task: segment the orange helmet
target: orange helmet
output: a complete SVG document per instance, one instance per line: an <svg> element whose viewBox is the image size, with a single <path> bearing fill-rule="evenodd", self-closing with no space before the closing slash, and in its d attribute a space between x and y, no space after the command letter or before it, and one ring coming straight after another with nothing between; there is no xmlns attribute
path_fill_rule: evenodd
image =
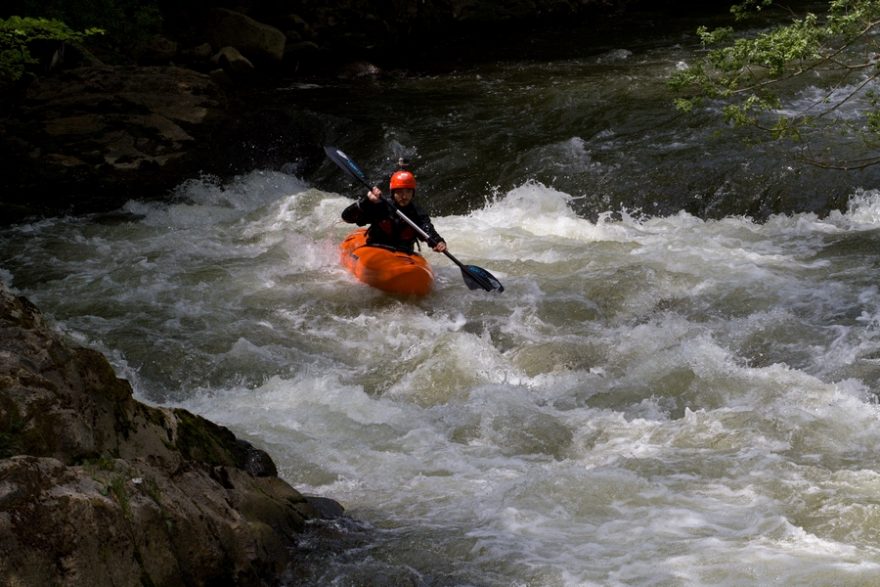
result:
<svg viewBox="0 0 880 587"><path fill-rule="evenodd" d="M411 189L415 190L416 186L416 181L414 175L408 171L397 171L391 176L390 183L390 190L401 189Z"/></svg>

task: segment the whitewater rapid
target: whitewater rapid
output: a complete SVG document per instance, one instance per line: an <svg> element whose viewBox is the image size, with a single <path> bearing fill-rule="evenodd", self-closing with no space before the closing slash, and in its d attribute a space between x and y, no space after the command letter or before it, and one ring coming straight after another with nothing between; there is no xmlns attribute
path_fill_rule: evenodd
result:
<svg viewBox="0 0 880 587"><path fill-rule="evenodd" d="M577 197L531 182L493 196L468 214L432 217L457 258L489 269L506 287L501 295L466 289L458 269L443 256L426 252L438 276L436 291L420 300L392 298L358 283L338 265L337 245L351 227L338 219L349 198L279 173L258 170L224 185L206 178L185 183L171 203L131 202L119 213L85 218L53 218L0 232L0 278L36 303L68 337L105 352L142 401L184 407L222 424L271 453L283 478L302 491L339 499L351 517L330 537L317 531L304 540L304 548L320 543L296 584L533 585L873 585L880 581L880 487L877 394L880 389L879 191L852 193L847 212L774 216L762 224L741 216L705 221L685 213L652 218L624 210L585 220L573 211Z"/></svg>

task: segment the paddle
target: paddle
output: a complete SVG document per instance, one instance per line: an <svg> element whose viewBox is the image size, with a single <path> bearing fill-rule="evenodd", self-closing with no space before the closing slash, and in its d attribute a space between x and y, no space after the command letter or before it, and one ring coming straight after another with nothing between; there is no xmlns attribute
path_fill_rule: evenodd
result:
<svg viewBox="0 0 880 587"><path fill-rule="evenodd" d="M473 265L464 265L448 251L442 252L459 267L466 285L471 290L481 288L487 291L495 291L502 292L505 288L493 275L484 269ZM338 148L325 145L324 149L328 157L332 161L351 177L361 183L369 189L373 187L362 170L343 152ZM394 205L390 200L382 198L386 203L397 215L414 229L422 238L429 240L429 236L421 228Z"/></svg>

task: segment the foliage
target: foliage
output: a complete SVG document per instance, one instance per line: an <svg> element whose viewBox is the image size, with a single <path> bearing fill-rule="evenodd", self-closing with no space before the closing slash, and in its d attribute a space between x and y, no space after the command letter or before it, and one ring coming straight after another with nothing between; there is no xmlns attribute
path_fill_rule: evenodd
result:
<svg viewBox="0 0 880 587"><path fill-rule="evenodd" d="M162 11L158 0L4 0L4 6L0 10L0 16L12 14L28 17L50 19L60 21L77 30L86 30L92 28L99 28L105 33L99 38L89 39L89 48L98 54L102 60L125 61L147 40L162 31L163 24Z"/></svg>
<svg viewBox="0 0 880 587"><path fill-rule="evenodd" d="M66 42L79 45L88 37L102 33L101 29L91 28L81 31L75 31L59 20L12 16L7 19L0 19L0 86L9 84L22 78L28 69L39 64L38 59L31 54L30 47L34 42L47 41Z"/></svg>
<svg viewBox="0 0 880 587"><path fill-rule="evenodd" d="M670 84L677 93L676 106L683 111L691 111L708 100L722 102L724 121L736 126L749 126L768 132L775 139L802 139L808 131L846 125L846 132L861 139L871 149L880 151L880 102L877 91L880 68L880 0L830 0L824 13L799 15L789 13L785 23L747 35L737 36L731 26L712 30L702 27L696 32L707 52L702 60L679 71L670 79ZM781 98L810 86L825 87L821 97L795 111L781 110ZM773 0L747 0L730 9L738 23L776 6ZM857 161L817 163L831 167L851 169L880 163L880 154ZM844 120L839 111L847 105L858 104L860 116L855 120Z"/></svg>

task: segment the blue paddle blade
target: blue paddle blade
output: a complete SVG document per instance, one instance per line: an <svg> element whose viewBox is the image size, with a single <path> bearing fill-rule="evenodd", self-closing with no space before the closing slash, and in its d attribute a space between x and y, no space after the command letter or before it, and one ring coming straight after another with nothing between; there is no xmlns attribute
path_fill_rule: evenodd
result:
<svg viewBox="0 0 880 587"><path fill-rule="evenodd" d="M360 167L351 160L346 154L336 147L328 146L324 147L325 152L329 158L352 177L358 180L365 185L369 184L366 175Z"/></svg>
<svg viewBox="0 0 880 587"><path fill-rule="evenodd" d="M478 289L482 289L486 291L498 291L499 293L504 291L503 285L490 273L484 269L473 265L462 265L461 268L463 278L467 287L472 290Z"/></svg>

